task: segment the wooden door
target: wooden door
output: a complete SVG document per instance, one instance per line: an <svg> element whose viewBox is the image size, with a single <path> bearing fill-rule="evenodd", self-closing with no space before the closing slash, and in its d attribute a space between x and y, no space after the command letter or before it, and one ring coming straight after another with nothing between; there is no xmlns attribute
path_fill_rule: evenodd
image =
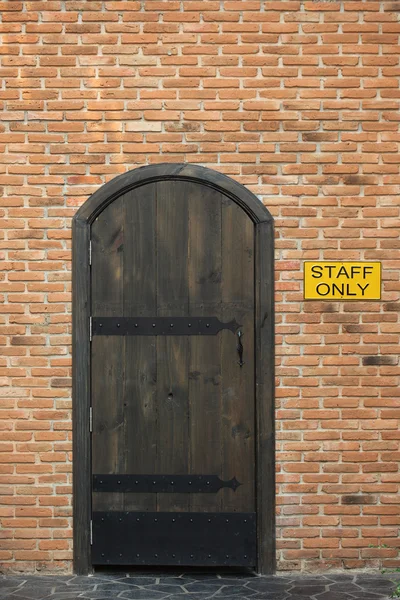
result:
<svg viewBox="0 0 400 600"><path fill-rule="evenodd" d="M192 164L158 164L131 170L101 186L79 209L73 219L73 464L74 572L88 575L96 564L256 565L258 573L274 573L275 563L274 426L273 219L257 197L239 183L221 173Z"/></svg>
<svg viewBox="0 0 400 600"><path fill-rule="evenodd" d="M91 228L92 406L93 564L141 564L256 565L254 294L254 223L240 207L222 193L198 183L165 180L149 184L120 196L98 215Z"/></svg>

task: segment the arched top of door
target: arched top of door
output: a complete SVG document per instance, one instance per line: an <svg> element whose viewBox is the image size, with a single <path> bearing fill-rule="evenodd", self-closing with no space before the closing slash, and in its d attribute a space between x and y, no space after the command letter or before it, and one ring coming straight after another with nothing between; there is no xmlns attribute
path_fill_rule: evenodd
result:
<svg viewBox="0 0 400 600"><path fill-rule="evenodd" d="M86 200L74 216L74 223L91 224L100 213L111 203L120 196L132 189L154 182L166 180L176 180L189 181L210 187L219 191L239 205L255 223L272 222L272 217L268 210L257 197L244 186L231 178L214 170L193 164L187 163L163 163L161 164L139 167L118 176L102 186Z"/></svg>

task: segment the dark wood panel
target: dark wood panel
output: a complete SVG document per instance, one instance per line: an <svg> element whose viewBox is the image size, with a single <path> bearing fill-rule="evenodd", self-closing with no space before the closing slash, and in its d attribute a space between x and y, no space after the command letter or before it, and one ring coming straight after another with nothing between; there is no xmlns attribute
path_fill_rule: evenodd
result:
<svg viewBox="0 0 400 600"><path fill-rule="evenodd" d="M122 398L125 374L124 356L125 342L123 337L95 337L92 341L92 375L91 380L93 416L92 451L92 467L94 473L119 473L123 467L124 447L123 431L124 425L124 415ZM120 198L101 213L93 224L91 236L92 244L92 316L120 316L123 310L124 283L123 278L124 254L123 250L125 234L124 226L123 198ZM123 495L110 493L102 494L93 495L93 510L123 510Z"/></svg>
<svg viewBox="0 0 400 600"><path fill-rule="evenodd" d="M156 356L156 338L152 336L127 336L124 359L126 366L126 373L124 387L124 473L140 474L153 473L156 464L158 449L158 419L156 397L157 363ZM125 196L124 203L125 226L127 233L124 246L124 316L154 316L156 312L156 237L155 233L156 215L156 184L150 184L139 190L134 190ZM124 510L156 510L156 498L155 494L124 494Z"/></svg>
<svg viewBox="0 0 400 600"><path fill-rule="evenodd" d="M221 375L220 352L221 338L219 334L211 337L194 336L190 338L189 398L190 406L190 473L221 475ZM221 318L221 271L222 267L221 248L221 194L209 188L202 187L196 184L192 184L188 187L189 201L189 250L188 263L189 285L189 312L191 316L216 316ZM198 494L192 494L190 503L192 511L221 511L221 494L205 498Z"/></svg>
<svg viewBox="0 0 400 600"><path fill-rule="evenodd" d="M258 572L262 574L275 573L276 563L275 514L275 433L274 380L275 376L274 351L274 230L272 221L256 225L256 317L255 321L256 337L256 401L257 423L257 508Z"/></svg>
<svg viewBox="0 0 400 600"><path fill-rule="evenodd" d="M157 396L158 418L158 437L159 451L157 457L156 472L163 474L188 474L188 449L189 441L188 420L189 402L188 397L189 343L188 338L183 336L174 337L158 336L157 341ZM188 195L187 184L171 181L157 183L157 316L188 316ZM157 496L157 510L162 511L174 511L189 510L189 496L185 494L172 494L164 493Z"/></svg>
<svg viewBox="0 0 400 600"><path fill-rule="evenodd" d="M274 513L273 364L273 249L272 220L268 212L253 194L235 181L219 173L195 165L167 164L146 167L126 173L103 186L83 205L74 218L73 267L73 336L74 478L74 570L83 574L90 570L89 519L91 509L90 484L89 408L90 403L89 328L89 281L88 244L91 225L96 228L96 218L122 195L129 196L133 190L141 197L147 186L165 181L192 186L195 197L199 200L198 217L212 205L210 194L224 195L242 209L258 227L256 262L256 334L255 338L257 386L257 477L258 571L264 573L273 571L275 564ZM210 391L203 403L204 393L194 399L194 418L198 414L199 430L192 432L193 419L190 414L189 465L191 472L193 463L201 464L201 454L192 453L196 443L208 448L207 452L211 456L218 436L220 441L220 457L225 456L232 441L224 441L233 421L243 421L249 417L226 403L227 397L224 392L230 376L225 376L225 344L229 346L229 353L235 352L230 343L231 332L225 331L215 337L219 339L219 351L223 353L222 367L215 378L216 357L221 357L210 338L203 338L198 346L189 339L189 392L198 377L204 392ZM222 321L230 309L229 302L224 294L224 276L218 283L215 279L215 269L207 273L203 270L203 275L196 279L193 272L190 279L192 303L189 307L189 314L219 315ZM117 359L122 356L122 362L132 364L149 388L155 389L157 361L143 358L137 362L138 353L134 347L124 353L117 350ZM97 365L92 361L99 374L99 382L95 397L100 396L100 382L105 380L106 359L101 357ZM212 290L211 281L219 286L219 298L204 299L201 286ZM243 338L245 358L252 350L245 345L251 345L246 323ZM220 425L216 429L208 423L218 413L220 417ZM200 238L208 240L213 237L213 223L209 223L211 235L200 233ZM129 458L123 453L123 468L127 469L127 462L135 457L131 452ZM220 261L224 264L224 237L221 241ZM123 390L123 399L130 397L129 386ZM136 236L138 222L136 218L131 222ZM194 235L202 229L202 225L194 224ZM194 364L197 356L201 367L196 371ZM122 426L122 437L125 443L127 430ZM176 373L171 373L164 379L176 379ZM195 259L201 267L200 249ZM156 341L148 338L155 353ZM103 347L102 354L110 356L108 348ZM189 255L195 246L188 242ZM158 452L158 440L151 445ZM209 265L216 264L214 254ZM173 348L167 352L179 356ZM107 281L112 284L113 275ZM139 389L137 393L140 398L142 393ZM117 373L110 378L118 378ZM219 404L219 412L214 409ZM219 494L225 503L226 498Z"/></svg>
<svg viewBox="0 0 400 600"><path fill-rule="evenodd" d="M205 188L210 188L223 193L235 201L255 223L270 221L271 218L268 211L253 193L235 180L217 171L194 164L182 163L163 163L165 164L150 165L132 170L114 178L101 187L82 205L75 217L90 224L103 209L122 194L134 189L155 181L168 181L175 180L181 182L195 182Z"/></svg>
<svg viewBox="0 0 400 600"><path fill-rule="evenodd" d="M224 510L244 511L255 510L255 414L254 391L255 378L254 367L254 225L241 208L233 202L225 198L222 204L222 293L223 321L235 319L240 323L244 365L240 367L237 349L238 337L227 330L221 333L222 408L221 412L222 470L223 479L228 480L234 475L242 485L234 492L228 489L221 490Z"/></svg>
<svg viewBox="0 0 400 600"><path fill-rule="evenodd" d="M90 486L91 460L91 442L89 430L90 386L90 343L89 339L90 295L89 238L90 230L86 224L75 220L73 224L73 278L72 282L73 308L72 346L73 352L73 367L72 390L73 408L72 412L73 420L73 536L74 570L77 574L86 575L91 569L90 525L91 513L91 490Z"/></svg>

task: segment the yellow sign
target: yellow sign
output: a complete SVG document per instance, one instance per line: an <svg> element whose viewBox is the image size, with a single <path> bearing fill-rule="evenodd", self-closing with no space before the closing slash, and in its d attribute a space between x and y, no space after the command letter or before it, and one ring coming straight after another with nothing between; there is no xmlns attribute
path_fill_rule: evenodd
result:
<svg viewBox="0 0 400 600"><path fill-rule="evenodd" d="M311 300L379 300L381 297L381 262L337 262L331 261L317 262L305 261L304 266L304 298Z"/></svg>

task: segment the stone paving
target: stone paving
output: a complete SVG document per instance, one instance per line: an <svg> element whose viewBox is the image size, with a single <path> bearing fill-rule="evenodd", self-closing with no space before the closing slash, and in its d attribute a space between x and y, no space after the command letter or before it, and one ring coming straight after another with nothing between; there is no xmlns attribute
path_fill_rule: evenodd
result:
<svg viewBox="0 0 400 600"><path fill-rule="evenodd" d="M0 576L0 600L112 600L116 599L129 600L237 600L241 599L262 600L378 600L390 598L396 586L395 582L400 581L400 573L385 574L369 573L310 575L279 575L275 577L260 577L247 572L212 572L190 571L179 573L152 570L147 572L123 573L97 573L90 577L39 575Z"/></svg>

